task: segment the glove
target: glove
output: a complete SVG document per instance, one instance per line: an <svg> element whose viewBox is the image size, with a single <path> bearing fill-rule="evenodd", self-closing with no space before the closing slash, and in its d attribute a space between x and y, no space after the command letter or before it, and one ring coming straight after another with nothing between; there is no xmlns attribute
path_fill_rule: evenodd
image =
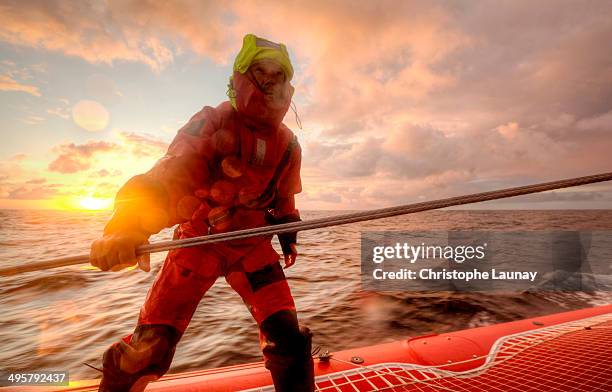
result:
<svg viewBox="0 0 612 392"><path fill-rule="evenodd" d="M282 251L284 255L288 255L292 253L291 244L297 244L297 232L288 232L284 233L277 234L278 239L281 246ZM283 217L279 218L275 217L270 211L266 211L265 219L269 223L273 225L280 224L302 221L298 214L289 214Z"/></svg>

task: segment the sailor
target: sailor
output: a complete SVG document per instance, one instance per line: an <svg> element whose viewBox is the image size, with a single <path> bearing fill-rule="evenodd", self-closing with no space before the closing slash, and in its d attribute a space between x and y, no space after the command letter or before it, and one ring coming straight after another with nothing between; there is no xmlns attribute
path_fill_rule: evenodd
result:
<svg viewBox="0 0 612 392"><path fill-rule="evenodd" d="M135 247L147 243L149 237L164 228L179 224L173 233L176 239L297 221L300 217L293 196L301 191L300 169L301 149L294 134L282 122L290 104L294 89L291 83L293 69L286 46L249 34L243 38L243 45L235 60L227 91L229 99L215 108L206 106L192 117L178 132L165 155L148 172L132 177L117 193L113 215L105 227L103 237L93 242L91 248L91 264L103 270L118 270L137 263L145 270L149 270L149 255L136 256ZM173 250L169 252L142 305L134 332L113 344L103 355L103 375L99 391L142 391L149 381L159 378L168 371L178 342L185 331L200 300L221 275L242 298L259 327L260 343L266 366L270 371L276 391L314 391L314 373L311 352L311 333L308 328L299 325L295 305L277 253L274 249L269 235ZM297 256L296 233L278 235L284 256L284 268L294 265Z"/></svg>

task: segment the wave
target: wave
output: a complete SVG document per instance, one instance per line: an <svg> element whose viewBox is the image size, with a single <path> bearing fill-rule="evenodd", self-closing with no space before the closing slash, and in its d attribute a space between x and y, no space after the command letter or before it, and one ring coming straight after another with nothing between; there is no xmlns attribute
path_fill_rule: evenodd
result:
<svg viewBox="0 0 612 392"><path fill-rule="evenodd" d="M83 288L87 286L89 282L89 278L83 272L69 271L51 271L42 276L38 275L31 276L28 280L22 279L18 280L12 279L11 283L5 284L0 288L0 295L14 295L18 293L26 293L33 296L37 294L57 292L61 290Z"/></svg>

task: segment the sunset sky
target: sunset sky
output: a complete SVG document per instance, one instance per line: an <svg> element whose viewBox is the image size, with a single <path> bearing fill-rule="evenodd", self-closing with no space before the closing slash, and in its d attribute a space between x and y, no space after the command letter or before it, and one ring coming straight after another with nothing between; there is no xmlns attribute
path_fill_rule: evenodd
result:
<svg viewBox="0 0 612 392"><path fill-rule="evenodd" d="M129 177L147 170L161 157L178 129L205 105L215 106L224 99L232 62L245 34L250 32L287 45L296 71L294 99L304 128L300 130L291 111L284 122L295 131L303 148L301 209L352 209L375 208L564 178L612 171L612 1L299 1L295 2L139 1L0 1L0 115L2 119L0 151L0 208L108 208L116 191ZM481 205L481 208L612 208L612 184L605 183Z"/></svg>

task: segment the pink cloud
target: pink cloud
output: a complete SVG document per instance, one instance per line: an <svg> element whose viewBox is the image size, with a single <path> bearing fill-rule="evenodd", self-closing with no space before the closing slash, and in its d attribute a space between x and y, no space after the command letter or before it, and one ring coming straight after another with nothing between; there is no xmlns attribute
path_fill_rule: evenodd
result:
<svg viewBox="0 0 612 392"><path fill-rule="evenodd" d="M154 157L163 155L166 151L169 145L169 143L154 136L140 133L130 132L120 132L119 135L122 140L126 143L127 147L135 157L152 156Z"/></svg>
<svg viewBox="0 0 612 392"><path fill-rule="evenodd" d="M21 161L27 158L27 154L23 153L19 153L17 154L16 154L11 157L10 158L11 161Z"/></svg>
<svg viewBox="0 0 612 392"><path fill-rule="evenodd" d="M161 157L167 149L169 143L150 135L142 134L131 132L119 132L119 137L123 143L120 144L112 142L102 141L92 141L82 144L70 143L58 146L53 149L59 154L48 166L48 170L63 173L73 173L89 169L96 154L112 152L119 152L128 153L137 158L146 156ZM122 173L116 170L112 172L103 169L96 174L100 176L116 176Z"/></svg>
<svg viewBox="0 0 612 392"><path fill-rule="evenodd" d="M66 174L69 173L73 173L85 170L91 166L90 162L81 158L74 157L67 155L61 155L48 165L48 170Z"/></svg>
<svg viewBox="0 0 612 392"><path fill-rule="evenodd" d="M47 180L44 178L36 178L38 179L34 179L26 181L26 184L42 184L46 182Z"/></svg>
<svg viewBox="0 0 612 392"><path fill-rule="evenodd" d="M38 178L25 181L21 179L24 176L15 172L11 172L6 175L0 175L0 199L27 200L34 200L47 199L58 195L61 193L59 189L62 185L53 183L48 185L46 178Z"/></svg>
<svg viewBox="0 0 612 392"><path fill-rule="evenodd" d="M612 131L612 110L605 113L599 114L594 116L581 119L576 125L578 129L583 130L602 130L608 132Z"/></svg>
<svg viewBox="0 0 612 392"><path fill-rule="evenodd" d="M119 176L123 173L119 170L113 170L112 172L106 169L101 169L94 173L92 176L97 177L106 177Z"/></svg>
<svg viewBox="0 0 612 392"><path fill-rule="evenodd" d="M227 52L227 46L222 34L224 24L221 17L225 11L214 2L186 2L112 1L96 4L85 2L68 3L60 1L50 1L33 6L22 2L0 5L0 39L12 44L46 49L82 58L89 62L110 64L116 61L141 62L157 72L173 61L176 54L189 49L224 62Z"/></svg>
<svg viewBox="0 0 612 392"><path fill-rule="evenodd" d="M7 75L0 75L0 90L5 91L13 91L24 92L38 97L42 96L39 90L36 86L20 83Z"/></svg>
<svg viewBox="0 0 612 392"><path fill-rule="evenodd" d="M92 141L79 145L72 143L62 145L55 148L59 153L59 156L49 164L48 168L50 171L54 171L62 173L73 173L85 170L91 167L91 159L96 153L114 151L119 149L119 146L114 143L99 141Z"/></svg>
<svg viewBox="0 0 612 392"><path fill-rule="evenodd" d="M21 122L31 125L35 125L43 123L45 120L45 118L40 116L30 115L20 120L23 121Z"/></svg>
<svg viewBox="0 0 612 392"><path fill-rule="evenodd" d="M9 191L6 198L10 199L29 200L33 200L48 199L58 195L59 191L56 189L56 185L51 185L29 186L21 186L13 189Z"/></svg>
<svg viewBox="0 0 612 392"><path fill-rule="evenodd" d="M66 120L70 119L71 113L71 109L68 102L60 101L61 105L51 108L49 108L45 111L49 114L57 116Z"/></svg>

